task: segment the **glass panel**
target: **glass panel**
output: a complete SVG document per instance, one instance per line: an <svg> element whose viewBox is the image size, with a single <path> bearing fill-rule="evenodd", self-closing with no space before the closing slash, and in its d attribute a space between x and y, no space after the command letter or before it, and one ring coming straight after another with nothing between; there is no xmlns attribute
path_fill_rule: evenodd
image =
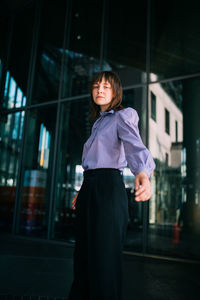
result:
<svg viewBox="0 0 200 300"><path fill-rule="evenodd" d="M1 16L0 19L0 45L1 43L0 52L0 91L2 91L4 87L5 81L5 74L4 76L5 71L7 56L8 52L8 48L9 30L9 23L11 23L11 21L6 15L6 17ZM1 97L2 98L2 94L4 93L0 93ZM1 101L2 103L2 99L1 98Z"/></svg>
<svg viewBox="0 0 200 300"><path fill-rule="evenodd" d="M139 1L134 1L134 6L132 2L127 0L123 1L123 5L116 5L116 1L110 0L105 22L105 41L104 50L105 48L104 57L104 69L108 70L112 69L118 72L122 81L123 86L126 86L140 83L146 81L146 9L147 5L145 0Z"/></svg>
<svg viewBox="0 0 200 300"><path fill-rule="evenodd" d="M76 95L87 94L88 92L88 82L94 72L99 71L100 65L100 59L99 61L100 53L101 32L102 12L102 5L103 1L91 0L84 1L76 0L72 2L72 9L70 19L70 23L65 34L67 39L67 42L65 52L65 63L62 87L62 97L68 97Z"/></svg>
<svg viewBox="0 0 200 300"><path fill-rule="evenodd" d="M21 205L20 226L20 233L28 235L45 236L47 229L49 205L51 180L52 174L52 159L55 136L56 112L56 106L49 106L44 108L31 110L29 116L27 132L27 138L25 148L25 155L23 159L24 178L23 179L23 188Z"/></svg>
<svg viewBox="0 0 200 300"><path fill-rule="evenodd" d="M136 202L134 198L134 183L135 177L127 166L123 172L123 178L125 185L128 197L129 209L129 219L126 238L124 248L125 246L125 250L137 251L142 252L143 226L143 208L141 202ZM122 103L124 107L133 107L137 112L139 117L139 121L138 126L139 126L140 134L145 145L146 133L146 119L144 118L146 111L145 105L146 99L146 88L137 88L135 89L125 90L123 94L123 101Z"/></svg>
<svg viewBox="0 0 200 300"><path fill-rule="evenodd" d="M1 119L0 126L0 229L4 231L11 231L13 219L13 214L14 204L16 192L16 186L18 170L19 162L19 158L21 146L23 126L24 122L24 112L18 112L13 114L10 114Z"/></svg>
<svg viewBox="0 0 200 300"><path fill-rule="evenodd" d="M166 2L164 8L162 1L151 0L152 7L151 10L151 39L150 37L151 44L151 80L153 81L165 78L194 73L200 71L200 49L199 32L200 28L199 21L199 1L182 1L182 2L170 0Z"/></svg>
<svg viewBox="0 0 200 300"><path fill-rule="evenodd" d="M4 74L5 79L4 82L5 82L3 94L4 101L3 105L7 108L22 107L26 105L27 82L29 69L31 51L33 31L34 15L34 9L30 3L28 6L15 16L15 19L13 27L13 32L10 53L8 68Z"/></svg>
<svg viewBox="0 0 200 300"><path fill-rule="evenodd" d="M199 100L200 94L200 78L176 81L172 81L164 84L159 83L150 85L150 93L152 92L156 95L157 101L157 121L156 123L149 117L149 147L156 161L156 169L152 178L153 192L153 196L150 201L149 216L149 251L154 253L187 258L200 258L200 174L200 123L199 118L200 104ZM165 116L166 108L170 115L168 127L170 134L165 131Z"/></svg>
<svg viewBox="0 0 200 300"><path fill-rule="evenodd" d="M77 211L72 209L72 199L80 188L83 180L83 170L81 166L82 151L83 145L90 135L91 124L88 117L89 105L89 99L83 99L78 101L68 102L62 105L61 117L60 142L57 161L58 163L57 168L58 172L57 174L56 197L56 203L54 219L55 231L55 238L67 240L73 242L74 240L74 219Z"/></svg>
<svg viewBox="0 0 200 300"><path fill-rule="evenodd" d="M32 99L32 103L38 103L51 100L56 100L58 97L60 76L61 74L61 64L63 49L63 43L65 22L66 8L66 4L68 7L68 1L63 0L59 1L59 6L56 1L52 0L44 0L41 10L41 20L39 36L39 42L37 51L37 55L35 75L34 85Z"/></svg>

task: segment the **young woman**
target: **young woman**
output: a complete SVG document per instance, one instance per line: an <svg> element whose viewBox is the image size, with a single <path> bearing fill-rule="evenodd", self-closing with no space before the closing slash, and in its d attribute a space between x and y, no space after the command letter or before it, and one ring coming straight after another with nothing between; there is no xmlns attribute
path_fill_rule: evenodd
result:
<svg viewBox="0 0 200 300"><path fill-rule="evenodd" d="M128 217L128 200L122 175L122 171L127 165L135 176L135 201L145 201L150 199L152 193L151 186L150 177L155 167L155 164L149 151L144 145L141 139L138 128L138 113L131 107L123 108L121 104L122 100L122 87L120 79L117 74L111 71L104 71L95 75L92 81L91 88L91 103L93 119L97 119L93 125L91 135L84 145L82 157L82 166L84 170L84 179L80 190L77 197L74 198L73 203L77 213L76 222L76 241L74 253L74 277L68 300L121 300L123 295L122 286L122 251L127 229Z"/></svg>

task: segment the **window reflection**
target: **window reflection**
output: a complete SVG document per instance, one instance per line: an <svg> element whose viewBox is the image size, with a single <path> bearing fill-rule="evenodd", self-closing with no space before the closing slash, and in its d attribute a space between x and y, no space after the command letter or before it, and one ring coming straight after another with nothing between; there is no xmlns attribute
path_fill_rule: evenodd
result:
<svg viewBox="0 0 200 300"><path fill-rule="evenodd" d="M25 155L23 161L24 176L23 179L23 188L21 200L20 223L20 232L26 235L30 235L45 236L47 228L50 196L50 190L52 174L51 166L53 149L54 147L54 137L56 113L56 106L49 106L46 108L34 109L30 111L30 113L27 130L27 136L25 148Z"/></svg>
<svg viewBox="0 0 200 300"><path fill-rule="evenodd" d="M74 240L74 222L77 211L72 209L72 201L74 197L79 190L81 186L83 178L83 170L81 166L81 162L83 145L89 136L92 124L89 119L89 99L86 98L78 101L68 102L62 105L62 109L60 121L61 123L59 151L57 162L56 204L54 215L55 237L59 239L64 239L73 242Z"/></svg>
<svg viewBox="0 0 200 300"><path fill-rule="evenodd" d="M151 94L150 98L151 96L151 107L150 105L151 111L151 117L156 123L156 97L152 91L151 90L150 96Z"/></svg>
<svg viewBox="0 0 200 300"><path fill-rule="evenodd" d="M48 131L44 125L43 122L40 127L39 147L38 152L38 162L40 166L44 168L48 168L49 157L50 145L51 137Z"/></svg>
<svg viewBox="0 0 200 300"><path fill-rule="evenodd" d="M134 196L134 185L135 177L131 172L129 168L128 167L123 169L123 179L125 186L128 198L128 207L129 215L127 231L126 237L125 244L124 246L128 249L141 250L142 244L142 209L141 203L136 202Z"/></svg>
<svg viewBox="0 0 200 300"><path fill-rule="evenodd" d="M128 202L129 216L127 232L125 243L125 247L132 250L137 251L141 251L142 247L142 242L143 220L142 203L136 202L134 196L134 182L135 178L128 167L123 169L123 178L125 185L128 198ZM144 118L145 106L145 98L146 88L136 88L134 89L130 89L124 90L123 95L123 101L122 103L124 107L133 107L138 112L139 120L138 127L139 125L140 133L141 137L145 145L146 137L146 122Z"/></svg>
<svg viewBox="0 0 200 300"><path fill-rule="evenodd" d="M41 53L38 54L37 63L37 67L35 80L35 84L33 94L33 103L44 101L53 100L51 99L56 100L58 97L58 90L61 70L62 48L59 48L52 45L48 45L43 46L43 49L39 49Z"/></svg>
<svg viewBox="0 0 200 300"><path fill-rule="evenodd" d="M110 0L107 4L107 14L105 17L106 28L105 30L104 59L106 62L113 70L118 72L122 81L123 86L127 86L146 82L146 8L146 1L134 1L134 8L132 7L132 3L129 1L124 1L122 5L116 5L115 0Z"/></svg>
<svg viewBox="0 0 200 300"><path fill-rule="evenodd" d="M151 2L151 27L150 31L151 35L150 39L151 57L150 61L151 63L151 72L155 73L158 79L169 78L176 76L182 76L200 71L200 67L199 52L200 48L199 37L199 17L198 13L199 9L199 5L198 1L192 1L189 6L187 2L182 2L180 6L180 1L174 1L170 0L165 3L165 7L163 10L162 2L153 0ZM153 82L156 78L151 76Z"/></svg>
<svg viewBox="0 0 200 300"><path fill-rule="evenodd" d="M75 184L74 186L76 191L79 191L81 187L83 180L83 173L84 171L81 165L76 165L75 170Z"/></svg>
<svg viewBox="0 0 200 300"><path fill-rule="evenodd" d="M63 0L59 1L59 5L54 1L45 0L41 2L41 20L39 34L37 53L35 72L34 85L32 97L32 103L40 103L46 101L58 99L60 76L61 76L61 66L63 51L63 44L65 23L66 9L68 8L69 2Z"/></svg>
<svg viewBox="0 0 200 300"><path fill-rule="evenodd" d="M100 71L100 69L99 60L94 58L95 57L89 57L81 53L73 52L74 51L65 50L65 65L66 67L63 78L63 88L62 92L63 97L67 97L84 94L88 94L89 82L94 72L96 72Z"/></svg>
<svg viewBox="0 0 200 300"><path fill-rule="evenodd" d="M100 54L102 10L103 1L92 1L88 0L86 1L76 0L72 2L72 6L70 18L70 31L65 32L67 42L66 44L64 62L64 71L62 85L62 98L84 94L88 94L88 83L91 79L93 73L100 70Z"/></svg>
<svg viewBox="0 0 200 300"><path fill-rule="evenodd" d="M22 91L20 87L18 86L16 81L15 80L11 75L9 71L7 71L6 78L5 86L4 91L4 106L6 106L8 108L21 107L26 105L26 96L24 96Z"/></svg>
<svg viewBox="0 0 200 300"><path fill-rule="evenodd" d="M197 87L198 79L193 79L158 84L154 84L150 85L150 93L153 92L157 100L157 118L156 123L149 117L149 147L156 161L156 169L152 178L153 191L153 195L149 205L149 247L156 252L174 255L176 252L183 256L187 256L187 249L186 244L193 238L193 245L192 254L198 256L197 249L199 249L198 234L200 231L200 225L197 220L200 210L200 206L199 185L200 181L199 170L199 128L199 120L195 111L199 109L198 99L199 89ZM194 91L196 96L190 98ZM152 105L150 99L148 105ZM195 91L190 89L194 87Z"/></svg>
<svg viewBox="0 0 200 300"><path fill-rule="evenodd" d="M14 204L16 192L16 187L18 171L20 150L21 148L22 134L24 122L24 112L18 112L13 114L9 114L5 120L1 120L0 127L0 229L4 228L4 231L11 231L12 224L13 220L13 214Z"/></svg>
<svg viewBox="0 0 200 300"><path fill-rule="evenodd" d="M5 47L6 51L5 49L6 54L2 56L3 60L4 67L3 71L2 90L3 106L6 108L18 108L26 106L27 86L29 75L29 68L31 53L33 30L33 26L35 14L34 2L30 1L30 2L15 14L15 16L13 11L13 18L14 22L12 24L12 18L10 14L9 15L8 24L10 24L9 29L4 39L3 39L1 48ZM11 42L9 42L10 33L12 37ZM6 46L6 39L8 39ZM11 23L13 27L11 29ZM3 29L4 32L4 26Z"/></svg>
<svg viewBox="0 0 200 300"><path fill-rule="evenodd" d="M149 218L150 224L156 224L162 226L168 226L174 224L176 216L176 211L181 195L182 180L183 175L181 173L183 138L183 111L178 107L170 93L160 84L150 85L150 95L154 94L156 98L157 110L157 115L156 124L150 117L149 122L149 148L156 162L156 169L152 181L154 193L150 202L150 207ZM176 134L176 122L179 124L180 132L179 138ZM151 110L153 109L152 105L153 105L152 101L149 102Z"/></svg>

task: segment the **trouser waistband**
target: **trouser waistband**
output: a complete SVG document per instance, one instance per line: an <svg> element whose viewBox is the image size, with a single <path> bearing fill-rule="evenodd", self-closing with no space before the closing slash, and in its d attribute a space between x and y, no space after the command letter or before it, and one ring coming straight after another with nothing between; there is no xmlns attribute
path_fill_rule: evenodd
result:
<svg viewBox="0 0 200 300"><path fill-rule="evenodd" d="M98 174L117 173L121 175L122 175L122 171L118 169L114 168L96 168L98 169L93 169L85 170L83 173L84 177L85 177Z"/></svg>

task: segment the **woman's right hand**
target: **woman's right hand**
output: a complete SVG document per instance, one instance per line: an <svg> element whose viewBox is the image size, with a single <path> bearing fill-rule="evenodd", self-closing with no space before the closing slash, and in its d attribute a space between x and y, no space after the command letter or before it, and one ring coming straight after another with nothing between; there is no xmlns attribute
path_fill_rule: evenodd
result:
<svg viewBox="0 0 200 300"><path fill-rule="evenodd" d="M72 209L75 210L76 208L76 202L78 194L78 192L73 199L72 202Z"/></svg>

